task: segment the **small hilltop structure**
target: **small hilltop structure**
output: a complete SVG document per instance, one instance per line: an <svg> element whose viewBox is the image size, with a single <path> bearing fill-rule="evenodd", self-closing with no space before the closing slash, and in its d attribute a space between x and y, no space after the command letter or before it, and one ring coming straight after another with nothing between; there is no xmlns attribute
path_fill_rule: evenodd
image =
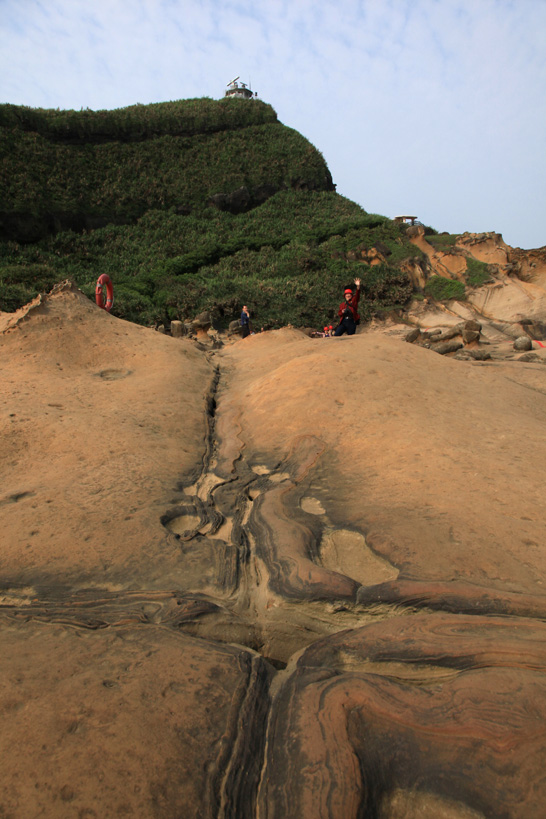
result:
<svg viewBox="0 0 546 819"><path fill-rule="evenodd" d="M240 78L238 75L237 77L228 83L224 96L226 98L231 98L252 99L258 97L257 93L253 93L251 89L245 83L239 82Z"/></svg>
<svg viewBox="0 0 546 819"><path fill-rule="evenodd" d="M403 215L401 216L395 216L394 221L395 223L411 225L412 226L421 224L417 216L411 216Z"/></svg>

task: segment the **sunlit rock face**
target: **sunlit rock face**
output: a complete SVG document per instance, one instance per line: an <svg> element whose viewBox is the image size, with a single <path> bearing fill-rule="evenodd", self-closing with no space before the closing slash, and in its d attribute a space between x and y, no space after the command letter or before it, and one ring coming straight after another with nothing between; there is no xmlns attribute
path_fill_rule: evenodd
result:
<svg viewBox="0 0 546 819"><path fill-rule="evenodd" d="M546 505L542 486L545 452L544 354L534 345L536 359L522 360L484 323L478 345L491 341L491 360L456 360L404 340L408 326L363 327L355 337L312 339L293 329L227 339L224 347L156 333L109 316L68 285L14 315L0 315L2 410L0 625L3 776L0 781L0 816L299 817L410 819L541 816L546 795L542 772L546 743L544 540Z"/></svg>
<svg viewBox="0 0 546 819"><path fill-rule="evenodd" d="M478 319L493 338L500 333L511 336L521 322L528 328L530 338L543 339L543 326L546 319L546 247L529 250L513 248L506 244L500 234L492 233L475 234L463 233L445 250L434 246L425 235L423 227L413 226L407 232L411 242L422 252L420 260L408 260L406 267L415 288L422 290L431 276L438 276L447 279L456 279L467 284L464 302L449 302L433 308L436 313L443 312L443 320L449 324L459 317ZM473 261L481 262L487 272L484 282L473 281L470 269ZM425 317L421 308L422 326L427 326L432 316Z"/></svg>

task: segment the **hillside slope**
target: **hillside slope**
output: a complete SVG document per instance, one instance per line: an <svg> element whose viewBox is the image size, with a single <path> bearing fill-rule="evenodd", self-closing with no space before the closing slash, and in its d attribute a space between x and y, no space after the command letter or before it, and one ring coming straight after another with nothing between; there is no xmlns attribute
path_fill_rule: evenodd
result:
<svg viewBox="0 0 546 819"><path fill-rule="evenodd" d="M106 272L115 284L114 315L145 325L169 324L172 319L188 319L209 310L218 327L226 327L247 302L256 327L307 326L318 328L336 321L336 308L343 288L357 277L363 280L362 321L394 311L407 323L431 323L430 311L421 304L437 304L452 317L533 326L532 338L543 338L546 318L546 250L526 251L509 248L497 234L438 235L433 228L410 227L371 213L336 193L325 159L302 135L280 123L273 108L259 101L195 99L108 111L46 111L8 105L0 105L0 184L4 193L0 205L0 311L14 311L61 280L72 279L92 299L97 278Z"/></svg>
<svg viewBox="0 0 546 819"><path fill-rule="evenodd" d="M1 184L5 193L0 210L0 310L12 311L63 278L71 277L91 296L99 274L108 273L116 284L115 314L144 324L188 317L206 308L227 325L247 300L260 324L307 323L315 325L330 321L340 291L363 267L350 255L358 245L371 248L379 242L393 260L420 255L406 238L403 229L386 218L369 214L337 194L323 156L300 134L278 122L274 109L258 101L203 99L134 107L110 112L44 111L0 105ZM406 301L412 289L407 275L381 255L382 264L365 283L369 316L377 309Z"/></svg>
<svg viewBox="0 0 546 819"><path fill-rule="evenodd" d="M203 206L210 196L246 185L252 197L264 198L269 192L292 186L332 191L331 176L320 154L298 133L280 124L270 106L260 102L198 100L122 109L118 112L79 112L29 111L9 106L0 107L4 191L0 227L5 238L31 239L66 228L87 229L114 222L131 222L150 209L173 207L183 213Z"/></svg>

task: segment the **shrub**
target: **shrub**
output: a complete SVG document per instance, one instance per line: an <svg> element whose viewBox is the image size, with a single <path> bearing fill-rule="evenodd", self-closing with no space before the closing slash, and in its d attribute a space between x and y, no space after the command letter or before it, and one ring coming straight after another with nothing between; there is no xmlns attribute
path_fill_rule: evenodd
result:
<svg viewBox="0 0 546 819"><path fill-rule="evenodd" d="M442 233L434 235L427 235L426 240L435 248L447 252L455 246L456 242L460 235L461 234L453 234Z"/></svg>
<svg viewBox="0 0 546 819"><path fill-rule="evenodd" d="M114 296L114 305L111 312L118 317L137 323L149 325L163 318L152 300L125 286L115 287Z"/></svg>
<svg viewBox="0 0 546 819"><path fill-rule="evenodd" d="M0 310L4 312L12 312L33 299L40 293L49 292L55 283L61 278L52 266L42 264L23 263L19 264L0 264Z"/></svg>
<svg viewBox="0 0 546 819"><path fill-rule="evenodd" d="M439 234L438 233L433 227L425 225L423 225L424 229L424 235L427 237L435 235Z"/></svg>
<svg viewBox="0 0 546 819"><path fill-rule="evenodd" d="M360 313L363 319L367 319L382 312L387 308L391 308L395 305L404 305L411 297L413 287L407 274L398 268L388 265L377 265L370 268L362 279L362 299Z"/></svg>
<svg viewBox="0 0 546 819"><path fill-rule="evenodd" d="M441 276L432 276L427 282L425 286L425 294L430 297L438 301L455 300L460 300L465 298L465 286L461 281L457 280L448 279Z"/></svg>
<svg viewBox="0 0 546 819"><path fill-rule="evenodd" d="M466 260L467 264L466 282L470 287L479 287L489 281L491 281L491 276L490 269L488 264L468 256Z"/></svg>
<svg viewBox="0 0 546 819"><path fill-rule="evenodd" d="M13 312L23 305L32 300L37 294L20 284L6 284L0 278L0 311L5 312Z"/></svg>
<svg viewBox="0 0 546 819"><path fill-rule="evenodd" d="M226 326L246 301L260 324L275 326L288 323L321 326L335 318L345 283L360 275L363 281L363 320L390 305L404 303L411 294L411 283L398 264L418 253L401 226L379 214L370 214L333 190L330 172L321 154L297 132L280 124L271 106L243 101L192 100L104 112L43 111L13 106L0 106L0 146L5 158L0 168L4 213L0 213L0 228L7 241L0 241L0 286L5 310L13 310L61 279L71 277L91 299L99 275L106 272L114 282L114 315L144 324L192 316L207 308ZM211 194L231 192L243 184L250 192L249 210L236 214L208 205ZM359 261L359 250L378 244L390 251L387 265L371 268Z"/></svg>
<svg viewBox="0 0 546 819"><path fill-rule="evenodd" d="M233 99L213 100L208 97L145 105L139 104L111 111L36 109L8 104L0 104L0 126L37 133L52 141L86 144L116 140L127 141L139 141L164 134L191 136L203 133L211 133L277 121L276 113L270 105L258 100L249 105L244 101Z"/></svg>

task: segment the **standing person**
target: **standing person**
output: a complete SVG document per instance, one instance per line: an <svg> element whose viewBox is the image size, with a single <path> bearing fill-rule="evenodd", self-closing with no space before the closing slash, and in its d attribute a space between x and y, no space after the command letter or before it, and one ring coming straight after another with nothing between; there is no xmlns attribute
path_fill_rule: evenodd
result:
<svg viewBox="0 0 546 819"><path fill-rule="evenodd" d="M334 336L340 336L346 332L349 336L355 333L357 324L360 322L360 317L357 311L360 295L360 289L361 281L358 277L354 282L357 287L355 294L351 287L347 287L344 292L344 301L339 307L338 313L340 321L334 332Z"/></svg>
<svg viewBox="0 0 546 819"><path fill-rule="evenodd" d="M246 304L242 309L240 322L242 329L242 338L247 338L250 334L250 315Z"/></svg>

